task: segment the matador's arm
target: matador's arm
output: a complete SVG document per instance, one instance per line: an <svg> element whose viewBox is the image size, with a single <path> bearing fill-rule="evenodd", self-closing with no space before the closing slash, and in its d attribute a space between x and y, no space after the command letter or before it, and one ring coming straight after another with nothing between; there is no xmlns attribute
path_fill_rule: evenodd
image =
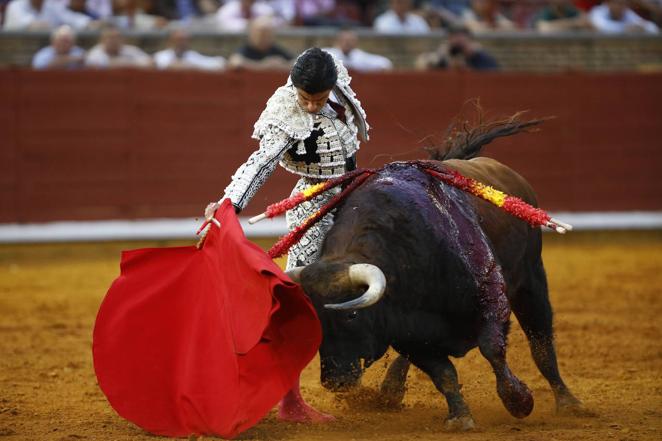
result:
<svg viewBox="0 0 662 441"><path fill-rule="evenodd" d="M239 167L232 177L231 182L225 190L224 195L222 199L229 198L235 207L237 211L243 210L259 189L274 171L278 162L283 155L296 141L289 136L282 130L271 125L268 131L267 129L260 139L260 145L258 150L251 154L247 161Z"/></svg>

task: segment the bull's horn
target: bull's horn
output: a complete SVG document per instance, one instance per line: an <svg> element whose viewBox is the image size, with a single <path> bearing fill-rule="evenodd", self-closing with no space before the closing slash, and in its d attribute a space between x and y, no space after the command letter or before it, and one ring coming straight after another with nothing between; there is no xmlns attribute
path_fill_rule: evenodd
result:
<svg viewBox="0 0 662 441"><path fill-rule="evenodd" d="M300 267L296 267L292 269L285 272L285 274L289 276L294 282L299 284L301 283L300 279L301 275L301 273L305 267L306 266L302 266Z"/></svg>
<svg viewBox="0 0 662 441"><path fill-rule="evenodd" d="M369 264L354 264L349 267L349 278L352 284L357 285L368 285L368 288L363 295L353 300L338 304L326 304L325 308L337 310L347 310L364 308L372 305L378 302L384 294L386 287L386 279L382 271L377 266Z"/></svg>

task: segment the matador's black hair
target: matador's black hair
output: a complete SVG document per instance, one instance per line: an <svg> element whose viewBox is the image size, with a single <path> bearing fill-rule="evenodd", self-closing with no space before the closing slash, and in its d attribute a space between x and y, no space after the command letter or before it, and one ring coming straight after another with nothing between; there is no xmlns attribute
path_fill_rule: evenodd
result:
<svg viewBox="0 0 662 441"><path fill-rule="evenodd" d="M291 71L291 78L294 86L310 94L316 94L331 89L335 86L337 78L337 72L333 57L328 53L318 48L314 47L307 50L297 59Z"/></svg>

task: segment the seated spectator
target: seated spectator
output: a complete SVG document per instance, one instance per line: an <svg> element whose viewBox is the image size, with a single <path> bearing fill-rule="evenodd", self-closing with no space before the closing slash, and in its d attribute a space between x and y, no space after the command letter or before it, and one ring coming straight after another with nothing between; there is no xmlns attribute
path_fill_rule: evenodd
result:
<svg viewBox="0 0 662 441"><path fill-rule="evenodd" d="M147 11L152 11L152 4L151 0L115 0L116 14L112 18L111 22L120 29L144 31L161 29L168 25L168 20L164 17L152 14Z"/></svg>
<svg viewBox="0 0 662 441"><path fill-rule="evenodd" d="M112 0L85 0L85 10L89 16L93 18L102 20L110 18L112 16L113 12Z"/></svg>
<svg viewBox="0 0 662 441"><path fill-rule="evenodd" d="M158 52L153 55L155 64L158 69L188 69L213 70L222 70L225 66L226 60L220 56L206 56L190 49L189 50L190 36L184 29L176 29L171 32L169 38L169 48Z"/></svg>
<svg viewBox="0 0 662 441"><path fill-rule="evenodd" d="M627 33L648 33L655 34L659 32L658 28L654 23L644 20L628 7L626 0L608 0L590 10L589 19L594 28L599 32L612 34Z"/></svg>
<svg viewBox="0 0 662 441"><path fill-rule="evenodd" d="M216 13L221 2L216 0L152 0L152 7L147 11L151 14L166 18L167 20L188 22L193 20L200 19L208 14L212 15Z"/></svg>
<svg viewBox="0 0 662 441"><path fill-rule="evenodd" d="M231 0L218 9L216 16L217 23L219 30L229 32L242 32L246 30L250 21L257 18L265 16L274 16L274 9L268 4L263 1L249 0Z"/></svg>
<svg viewBox="0 0 662 441"><path fill-rule="evenodd" d="M271 0L269 4L272 6L277 16L282 17L285 21L294 25L314 25L318 17L322 18L332 14L335 8L336 4L335 0ZM312 19L313 23L310 22Z"/></svg>
<svg viewBox="0 0 662 441"><path fill-rule="evenodd" d="M369 72L391 70L393 67L392 63L388 58L378 55L369 53L358 48L358 37L355 31L349 30L343 30L337 36L334 47L324 49L342 62L348 69L360 72Z"/></svg>
<svg viewBox="0 0 662 441"><path fill-rule="evenodd" d="M374 11L381 0L336 0L336 16L344 18L347 22L346 26L352 26L371 27L373 22L374 15Z"/></svg>
<svg viewBox="0 0 662 441"><path fill-rule="evenodd" d="M459 27L450 30L447 43L441 45L437 51L432 53L422 54L416 61L417 68L426 70L435 69L456 69L461 70L465 69L474 70L495 70L499 68L498 63L494 57L484 50L480 44L474 40L470 32L467 28Z"/></svg>
<svg viewBox="0 0 662 441"><path fill-rule="evenodd" d="M229 58L228 63L231 68L238 69L265 70L290 70L291 64L292 56L279 46L275 44L273 22L270 17L262 17L252 21L249 26L248 37L248 43L239 49Z"/></svg>
<svg viewBox="0 0 662 441"><path fill-rule="evenodd" d="M447 28L455 27L461 25L462 20L461 18L464 13L464 11L470 7L470 0L429 0L423 4L422 12L423 12L425 18L432 28L440 27Z"/></svg>
<svg viewBox="0 0 662 441"><path fill-rule="evenodd" d="M593 29L592 28L585 14L578 8L574 5L572 0L550 0L548 5L539 11L534 18L534 24L536 29L543 33L550 33Z"/></svg>
<svg viewBox="0 0 662 441"><path fill-rule="evenodd" d="M113 11L112 0L69 0L68 5L69 9L87 16L95 20L105 20L112 17Z"/></svg>
<svg viewBox="0 0 662 441"><path fill-rule="evenodd" d="M360 8L356 1L342 0L272 0L269 2L278 17L282 18L284 22L299 26L341 26L358 25L360 17Z"/></svg>
<svg viewBox="0 0 662 441"><path fill-rule="evenodd" d="M112 26L108 26L101 31L100 42L89 51L85 59L85 66L95 68L114 68L137 67L143 68L152 66L152 62L150 56L137 47L124 44L123 37L118 28Z"/></svg>
<svg viewBox="0 0 662 441"><path fill-rule="evenodd" d="M81 30L87 27L94 26L93 20L88 16L70 10L62 0L12 0L8 5L5 12L4 27L5 30L43 30L54 29L63 25L68 25L77 30Z"/></svg>
<svg viewBox="0 0 662 441"><path fill-rule="evenodd" d="M464 25L473 33L491 32L500 31L514 31L515 27L514 23L500 13L498 3L494 0L472 0L470 9L465 10L462 18Z"/></svg>
<svg viewBox="0 0 662 441"><path fill-rule="evenodd" d="M32 62L32 67L39 70L46 69L76 69L82 67L85 53L83 49L75 45L76 36L71 27L67 25L63 25L51 33L51 45L40 49L34 56Z"/></svg>
<svg viewBox="0 0 662 441"><path fill-rule="evenodd" d="M377 17L374 22L374 28L377 32L386 33L408 34L425 33L429 32L429 26L423 18L411 12L412 8L412 0L390 0L390 9Z"/></svg>
<svg viewBox="0 0 662 441"><path fill-rule="evenodd" d="M433 9L438 9L450 12L451 13L458 17L462 16L465 10L470 8L470 0L430 0L426 2L428 6Z"/></svg>

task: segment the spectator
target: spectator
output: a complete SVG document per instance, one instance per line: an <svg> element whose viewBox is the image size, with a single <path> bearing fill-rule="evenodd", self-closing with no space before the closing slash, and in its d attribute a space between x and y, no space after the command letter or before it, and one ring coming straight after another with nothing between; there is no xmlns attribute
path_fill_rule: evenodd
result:
<svg viewBox="0 0 662 441"><path fill-rule="evenodd" d="M470 0L429 0L426 4L433 9L438 9L446 11L451 13L458 17L462 16L465 10L470 7Z"/></svg>
<svg viewBox="0 0 662 441"><path fill-rule="evenodd" d="M169 20L177 20L186 22L199 19L208 14L212 15L216 13L219 7L219 2L216 0L153 0L153 6L149 11L151 14L163 17Z"/></svg>
<svg viewBox="0 0 662 441"><path fill-rule="evenodd" d="M222 31L233 32L242 32L246 31L249 22L254 19L265 16L273 16L275 13L274 9L268 4L262 1L250 0L230 0L218 10L216 17L218 26Z"/></svg>
<svg viewBox="0 0 662 441"><path fill-rule="evenodd" d="M338 26L357 25L359 17L359 6L354 2L347 0L342 1L330 0L271 0L270 4L273 8L277 16L282 18L285 22L300 26Z"/></svg>
<svg viewBox="0 0 662 441"><path fill-rule="evenodd" d="M374 15L374 11L381 0L336 0L336 15L350 19L352 26L372 26Z"/></svg>
<svg viewBox="0 0 662 441"><path fill-rule="evenodd" d="M461 25L462 20L461 18L465 10L469 8L470 2L469 0L430 0L424 3L422 11L426 20L430 25L430 27L440 27L449 28Z"/></svg>
<svg viewBox="0 0 662 441"><path fill-rule="evenodd" d="M369 53L358 48L358 35L353 31L348 29L340 32L336 39L334 47L323 49L330 53L337 59L343 62L346 68L361 72L381 71L390 70L393 68L392 62L387 58L379 55Z"/></svg>
<svg viewBox="0 0 662 441"><path fill-rule="evenodd" d="M115 4L118 13L112 19L112 23L121 29L143 31L161 29L168 25L168 21L166 18L148 13L152 8L151 0L116 0Z"/></svg>
<svg viewBox="0 0 662 441"><path fill-rule="evenodd" d="M472 0L470 9L465 10L463 17L463 24L473 33L501 31L511 31L515 30L514 23L501 14L498 5L495 0Z"/></svg>
<svg viewBox="0 0 662 441"><path fill-rule="evenodd" d="M86 15L91 18L97 20L105 20L111 18L113 13L111 0L68 0L68 8L76 12Z"/></svg>
<svg viewBox="0 0 662 441"><path fill-rule="evenodd" d="M657 26L653 23L645 20L628 8L626 0L607 0L601 5L594 7L589 14L589 19L594 28L599 32L612 34L625 33L646 33L655 34L659 31Z"/></svg>
<svg viewBox="0 0 662 441"><path fill-rule="evenodd" d="M463 27L450 29L447 43L441 45L436 52L421 55L418 59L416 64L419 69L456 69L461 70L465 69L486 71L484 70L495 70L499 68L498 63L495 58L482 48L480 44L474 40L469 30Z"/></svg>
<svg viewBox="0 0 662 441"><path fill-rule="evenodd" d="M377 32L388 33L412 34L429 32L429 27L426 21L421 17L411 12L412 6L412 0L390 0L390 9L377 17L374 23L374 28Z"/></svg>
<svg viewBox="0 0 662 441"><path fill-rule="evenodd" d="M75 45L76 36L71 27L67 25L63 25L51 33L51 45L43 48L38 51L33 58L31 66L35 69L76 69L82 67L85 53L83 49Z"/></svg>
<svg viewBox="0 0 662 441"><path fill-rule="evenodd" d="M270 4L274 9L278 16L282 17L285 21L297 25L314 25L318 24L318 20L322 20L326 17L331 15L335 9L336 5L335 0L271 0Z"/></svg>
<svg viewBox="0 0 662 441"><path fill-rule="evenodd" d="M534 18L534 24L536 29L543 33L550 33L583 30L588 30L592 29L590 24L585 14L578 8L574 5L572 0L550 0L548 5L539 11Z"/></svg>
<svg viewBox="0 0 662 441"><path fill-rule="evenodd" d="M85 60L85 65L89 67L100 68L147 67L151 67L152 63L150 56L137 47L125 44L122 35L117 27L108 25L101 33L100 42L89 51Z"/></svg>
<svg viewBox="0 0 662 441"><path fill-rule="evenodd" d="M230 67L236 69L267 70L289 70L291 64L292 56L282 48L275 44L273 21L270 17L261 17L252 21L249 26L248 35L248 43L239 49L229 58L228 62Z"/></svg>
<svg viewBox="0 0 662 441"><path fill-rule="evenodd" d="M222 70L225 66L226 62L224 58L219 56L215 57L203 55L193 50L189 49L190 39L188 32L182 29L176 29L171 32L169 38L169 48L158 52L154 54L154 60L155 64L158 69L181 69Z"/></svg>
<svg viewBox="0 0 662 441"><path fill-rule="evenodd" d="M110 18L113 14L112 5L113 2L110 0L85 0L85 9L88 15L95 19L99 19L102 20Z"/></svg>
<svg viewBox="0 0 662 441"><path fill-rule="evenodd" d="M66 4L59 0L12 0L8 5L6 11L4 25L4 29L9 30L42 30L53 29L62 25L68 25L77 30L81 30L93 24L92 19L86 15L75 12L67 8Z"/></svg>

